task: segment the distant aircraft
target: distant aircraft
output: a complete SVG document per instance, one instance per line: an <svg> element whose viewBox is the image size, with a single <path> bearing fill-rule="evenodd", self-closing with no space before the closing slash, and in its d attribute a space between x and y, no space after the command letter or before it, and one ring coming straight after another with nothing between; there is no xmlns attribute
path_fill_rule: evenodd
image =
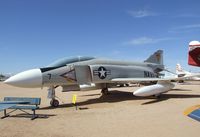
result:
<svg viewBox="0 0 200 137"><path fill-rule="evenodd" d="M5 77L3 74L0 74L0 81L4 81Z"/></svg>
<svg viewBox="0 0 200 137"><path fill-rule="evenodd" d="M191 41L189 44L188 60L188 63L189 65L198 66L200 67L200 42L198 41Z"/></svg>
<svg viewBox="0 0 200 137"><path fill-rule="evenodd" d="M4 81L10 77L10 75L6 74L8 75L4 74L0 74L0 81Z"/></svg>
<svg viewBox="0 0 200 137"><path fill-rule="evenodd" d="M180 64L177 64L176 67L176 73L178 77L181 77L193 74L193 75L198 74L196 75L200 74L200 73L192 73L183 69ZM200 79L200 77L196 76L194 77L188 78L188 80L192 80L199 81Z"/></svg>
<svg viewBox="0 0 200 137"><path fill-rule="evenodd" d="M47 67L28 70L15 75L6 80L4 83L19 87L29 88L42 87L49 87L48 91L48 97L52 99L50 103L52 106L57 107L60 101L56 100L55 91L55 87L61 86L63 92L71 91L75 91L97 89L101 89L102 94L108 94L108 88L116 87L117 85L122 84L130 83L151 82L158 81L157 84L152 85L141 88L132 93L136 96L144 96L159 95L163 93L168 91L174 87L174 84L169 81L183 79L183 77L179 78L159 78L159 72L164 71L163 58L163 51L161 50L156 51L156 52L143 62L134 62L120 61L107 59L103 59L91 57L86 57L64 58L59 60L47 66Z"/></svg>

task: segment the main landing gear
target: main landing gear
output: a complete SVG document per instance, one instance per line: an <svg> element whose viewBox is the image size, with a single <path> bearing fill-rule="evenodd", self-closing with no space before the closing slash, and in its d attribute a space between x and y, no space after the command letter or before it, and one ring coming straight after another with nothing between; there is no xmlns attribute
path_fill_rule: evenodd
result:
<svg viewBox="0 0 200 137"><path fill-rule="evenodd" d="M55 87L53 86L49 88L48 91L48 98L50 98L51 99L50 104L52 107L58 107L59 106L59 102L56 98L55 93Z"/></svg>
<svg viewBox="0 0 200 137"><path fill-rule="evenodd" d="M102 95L108 95L109 93L108 88L103 88L101 91Z"/></svg>
<svg viewBox="0 0 200 137"><path fill-rule="evenodd" d="M156 99L160 99L161 98L161 94L155 94L157 95L153 95Z"/></svg>

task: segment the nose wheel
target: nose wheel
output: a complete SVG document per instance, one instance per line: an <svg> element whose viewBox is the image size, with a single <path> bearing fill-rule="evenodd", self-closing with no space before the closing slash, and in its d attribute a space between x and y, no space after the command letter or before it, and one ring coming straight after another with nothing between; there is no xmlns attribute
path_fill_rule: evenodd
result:
<svg viewBox="0 0 200 137"><path fill-rule="evenodd" d="M53 99L50 101L50 105L53 107L58 107L59 105L59 101L57 99Z"/></svg>
<svg viewBox="0 0 200 137"><path fill-rule="evenodd" d="M56 99L54 98L56 98L55 93L55 88L57 88L53 86L49 88L48 91L48 98L51 99L50 104L52 107L58 107L59 105L59 101Z"/></svg>

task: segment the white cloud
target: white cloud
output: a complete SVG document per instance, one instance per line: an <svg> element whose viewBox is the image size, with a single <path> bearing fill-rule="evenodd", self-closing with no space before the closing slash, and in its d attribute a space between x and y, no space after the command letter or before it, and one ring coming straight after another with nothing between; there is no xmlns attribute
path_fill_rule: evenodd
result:
<svg viewBox="0 0 200 137"><path fill-rule="evenodd" d="M172 38L156 38L158 39L147 37L138 37L140 38L136 38L124 43L126 45L140 45L153 44L157 43L171 39Z"/></svg>
<svg viewBox="0 0 200 137"><path fill-rule="evenodd" d="M189 24L191 25L186 25L175 27L168 31L171 32L179 32L188 31L196 29L200 29L200 24Z"/></svg>
<svg viewBox="0 0 200 137"><path fill-rule="evenodd" d="M132 16L132 17L137 18L141 18L150 16L154 16L159 15L151 11L146 10L142 10L134 11L130 10L126 12Z"/></svg>
<svg viewBox="0 0 200 137"><path fill-rule="evenodd" d="M185 13L186 14L181 14L174 17L178 17L189 18L199 18L200 16L200 15L195 14Z"/></svg>
<svg viewBox="0 0 200 137"><path fill-rule="evenodd" d="M200 28L200 24L193 24L191 25L180 26L175 29L187 29Z"/></svg>

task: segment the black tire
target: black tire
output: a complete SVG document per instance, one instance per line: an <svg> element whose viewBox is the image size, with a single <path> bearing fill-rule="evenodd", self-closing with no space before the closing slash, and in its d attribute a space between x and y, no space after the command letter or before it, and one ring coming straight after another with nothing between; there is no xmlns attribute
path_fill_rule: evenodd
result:
<svg viewBox="0 0 200 137"><path fill-rule="evenodd" d="M108 89L109 88L103 88L101 91L102 95L108 95L109 94L108 91L109 93Z"/></svg>
<svg viewBox="0 0 200 137"><path fill-rule="evenodd" d="M158 95L154 95L154 96L156 99L160 99L161 98L161 94L156 94Z"/></svg>
<svg viewBox="0 0 200 137"><path fill-rule="evenodd" d="M54 99L50 101L50 105L53 107L58 107L59 105L59 101L55 99Z"/></svg>

